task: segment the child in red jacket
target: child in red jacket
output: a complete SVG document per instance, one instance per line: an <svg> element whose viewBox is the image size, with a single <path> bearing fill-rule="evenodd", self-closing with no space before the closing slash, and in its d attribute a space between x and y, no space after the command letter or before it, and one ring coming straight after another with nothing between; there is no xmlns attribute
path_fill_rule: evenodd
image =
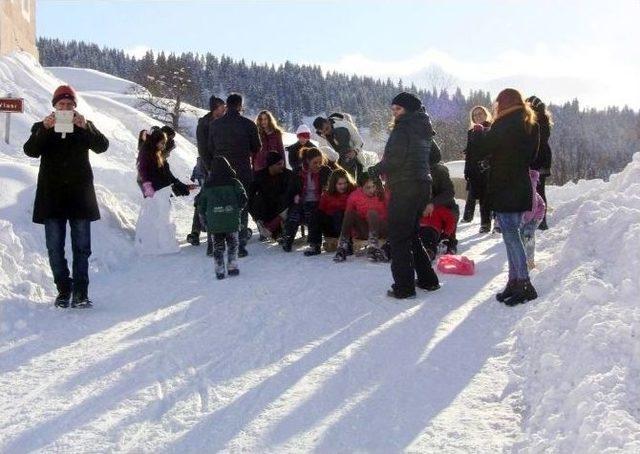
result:
<svg viewBox="0 0 640 454"><path fill-rule="evenodd" d="M329 179L327 190L321 196L319 206L319 219L321 231L328 243L333 243L333 251L336 251L335 246L340 235L349 196L356 188L355 182L350 174L342 168L338 167L332 173ZM325 243L325 250L327 248Z"/></svg>
<svg viewBox="0 0 640 454"><path fill-rule="evenodd" d="M387 232L387 213L388 195L385 191L379 178L372 178L366 173L361 174L360 187L350 194L348 198L338 248L333 261L340 262L345 261L348 254L349 242L351 237L368 240L367 257L374 261L381 261L385 262L389 260L388 253L379 246L379 237L385 237Z"/></svg>

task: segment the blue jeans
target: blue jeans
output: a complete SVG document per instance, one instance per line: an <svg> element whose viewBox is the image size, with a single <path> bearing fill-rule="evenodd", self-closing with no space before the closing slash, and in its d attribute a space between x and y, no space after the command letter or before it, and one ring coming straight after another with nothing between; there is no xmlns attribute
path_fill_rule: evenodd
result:
<svg viewBox="0 0 640 454"><path fill-rule="evenodd" d="M49 261L56 286L60 289L70 290L71 285L70 274L65 256L66 219L45 219L45 228L46 246L48 251ZM89 283L88 272L88 260L91 253L91 246L90 221L86 219L69 219L73 257L73 284L76 289L86 289Z"/></svg>
<svg viewBox="0 0 640 454"><path fill-rule="evenodd" d="M533 262L535 258L535 233L541 221L534 219L521 226L520 233L525 250L527 260Z"/></svg>
<svg viewBox="0 0 640 454"><path fill-rule="evenodd" d="M528 280L529 276L525 251L520 232L521 221L523 213L519 212L496 212L496 217L500 225L507 253L509 268L509 280Z"/></svg>

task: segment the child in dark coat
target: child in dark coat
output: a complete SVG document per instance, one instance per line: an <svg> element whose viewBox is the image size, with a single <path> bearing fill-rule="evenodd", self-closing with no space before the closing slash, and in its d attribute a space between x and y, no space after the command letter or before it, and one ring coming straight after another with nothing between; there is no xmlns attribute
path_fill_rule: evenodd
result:
<svg viewBox="0 0 640 454"><path fill-rule="evenodd" d="M200 195L199 206L200 213L205 216L208 233L213 236L214 248L215 271L217 279L223 279L225 275L225 264L224 260L225 242L228 247L227 256L227 266L226 270L231 277L239 274L237 259L239 240L239 232L241 224L241 213L247 203L247 195L242 184L237 178L236 174L225 157L215 156L212 161L212 172Z"/></svg>

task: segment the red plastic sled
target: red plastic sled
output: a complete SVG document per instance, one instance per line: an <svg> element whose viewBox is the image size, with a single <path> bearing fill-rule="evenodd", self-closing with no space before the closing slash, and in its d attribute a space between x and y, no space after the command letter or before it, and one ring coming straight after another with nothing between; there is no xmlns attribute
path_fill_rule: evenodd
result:
<svg viewBox="0 0 640 454"><path fill-rule="evenodd" d="M438 258L437 267L438 271L449 274L468 275L473 275L475 272L475 266L474 261L464 256L458 255L444 255Z"/></svg>

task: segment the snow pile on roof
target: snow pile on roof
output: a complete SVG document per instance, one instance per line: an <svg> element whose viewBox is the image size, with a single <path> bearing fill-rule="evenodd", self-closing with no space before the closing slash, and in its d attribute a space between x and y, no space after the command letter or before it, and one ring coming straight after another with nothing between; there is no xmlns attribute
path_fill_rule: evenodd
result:
<svg viewBox="0 0 640 454"><path fill-rule="evenodd" d="M549 198L555 206L551 229L544 235L539 243L543 250L553 251L534 280L538 287L553 289L532 305L515 330L512 386L519 388L524 402L523 423L525 438L520 446L534 452L605 452L606 448L622 452L640 452L640 153L636 153L630 164L606 184L600 180L583 181L550 191Z"/></svg>

